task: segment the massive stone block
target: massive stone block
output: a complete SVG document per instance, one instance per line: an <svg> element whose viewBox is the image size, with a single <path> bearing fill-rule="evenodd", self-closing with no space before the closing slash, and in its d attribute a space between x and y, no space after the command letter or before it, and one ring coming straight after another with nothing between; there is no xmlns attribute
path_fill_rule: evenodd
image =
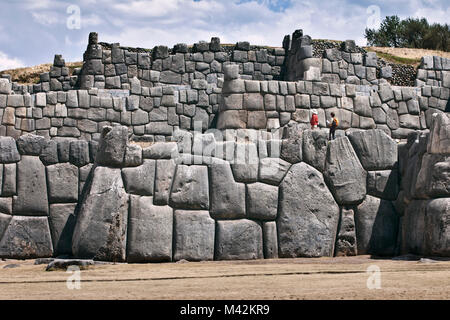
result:
<svg viewBox="0 0 450 320"><path fill-rule="evenodd" d="M176 167L175 161L166 159L156 160L155 190L154 191L154 203L160 205L168 205L169 201L170 192Z"/></svg>
<svg viewBox="0 0 450 320"><path fill-rule="evenodd" d="M56 255L65 254L71 254L72 250L71 245L72 235L75 225L76 218L75 213L76 203L70 203L66 204L51 204L50 209L49 224L52 237L53 248Z"/></svg>
<svg viewBox="0 0 450 320"><path fill-rule="evenodd" d="M128 196L124 188L120 169L116 169L98 166L94 171L92 180L88 194L81 205L73 235L72 246L73 253L75 257L112 261L125 261L128 211Z"/></svg>
<svg viewBox="0 0 450 320"><path fill-rule="evenodd" d="M366 193L366 181L367 173L361 165L356 154L353 149L347 137L342 137L331 141L328 146L324 171L324 176L337 202L342 205L345 204L354 204L360 202L364 197Z"/></svg>
<svg viewBox="0 0 450 320"><path fill-rule="evenodd" d="M428 144L428 152L435 154L450 154L450 119L447 114L441 113L433 114L432 119Z"/></svg>
<svg viewBox="0 0 450 320"><path fill-rule="evenodd" d="M44 257L51 257L53 254L53 249L49 226L47 217L35 217L13 216L3 234L3 236L0 241L0 257L3 257L13 259L26 259ZM3 220L0 216L0 221Z"/></svg>
<svg viewBox="0 0 450 320"><path fill-rule="evenodd" d="M349 134L348 137L353 146L354 149L359 158L364 169L369 170L381 170L392 169L397 163L397 157L398 153L397 148L397 143L384 132L380 129L372 129L374 130L358 131L354 131Z"/></svg>
<svg viewBox="0 0 450 320"><path fill-rule="evenodd" d="M278 258L278 242L276 222L274 221L263 222L263 244L264 258L267 259L274 258Z"/></svg>
<svg viewBox="0 0 450 320"><path fill-rule="evenodd" d="M18 162L20 159L20 155L17 149L17 145L14 139L15 138L2 136L1 138L0 136L0 162L3 163L9 163Z"/></svg>
<svg viewBox="0 0 450 320"><path fill-rule="evenodd" d="M263 241L261 225L254 221L243 219L240 220L217 221L216 243L216 247L215 251L217 260L259 259L263 258Z"/></svg>
<svg viewBox="0 0 450 320"><path fill-rule="evenodd" d="M368 172L367 179L367 194L388 200L396 200L399 192L399 176L398 170L394 169L395 170L390 170L372 171Z"/></svg>
<svg viewBox="0 0 450 320"><path fill-rule="evenodd" d="M39 156L42 150L45 146L46 145L46 141L44 137L31 134L25 134L27 135L20 136L17 140L17 146L20 153L20 154L25 155L30 155Z"/></svg>
<svg viewBox="0 0 450 320"><path fill-rule="evenodd" d="M449 225L450 217L450 198L441 198L432 200L428 204L426 210L426 232L427 254L434 256L450 256L450 223Z"/></svg>
<svg viewBox="0 0 450 320"><path fill-rule="evenodd" d="M141 197L132 195L131 198L127 253L127 262L160 262L172 260L172 246L173 224L173 210L167 206L154 206L152 197Z"/></svg>
<svg viewBox="0 0 450 320"><path fill-rule="evenodd" d="M421 255L426 254L426 249L425 234L426 228L425 224L426 208L429 201L427 200L412 200L406 208L401 220L401 253L406 254L408 253Z"/></svg>
<svg viewBox="0 0 450 320"><path fill-rule="evenodd" d="M252 143L236 143L235 146L234 158L234 162L231 166L234 176L235 181L240 182L256 182L258 178L259 159L256 144Z"/></svg>
<svg viewBox="0 0 450 320"><path fill-rule="evenodd" d="M399 221L399 218L391 202L368 195L362 203L358 205L355 217L356 230L358 249L358 254L370 254L382 256L387 256L394 255L396 249L396 245Z"/></svg>
<svg viewBox="0 0 450 320"><path fill-rule="evenodd" d="M122 166L124 159L126 151L126 147L128 138L128 128L123 126L119 126L113 127L105 126L102 131L97 154L96 159L97 163L101 165L108 166Z"/></svg>
<svg viewBox="0 0 450 320"><path fill-rule="evenodd" d="M335 240L339 218L339 209L331 193L328 189L324 181L321 173L312 167L304 163L293 164L280 185L280 197L277 222L279 253L280 257L309 257L332 256L334 251Z"/></svg>
<svg viewBox="0 0 450 320"><path fill-rule="evenodd" d="M209 209L209 194L208 171L207 166L193 165L190 166L186 165L177 165L174 181L172 187L170 198L170 205L175 208L188 209Z"/></svg>
<svg viewBox="0 0 450 320"><path fill-rule="evenodd" d="M213 260L214 258L215 221L210 217L208 211L194 211L176 210L174 214L174 259L175 261L183 259L190 261L198 261Z"/></svg>
<svg viewBox="0 0 450 320"><path fill-rule="evenodd" d="M285 128L281 150L281 157L282 159L291 163L297 163L302 161L303 132L301 124L294 124Z"/></svg>
<svg viewBox="0 0 450 320"><path fill-rule="evenodd" d="M76 202L78 199L78 168L72 164L66 163L54 164L56 165L47 166L47 177L48 185L49 201L52 203L57 203Z"/></svg>
<svg viewBox="0 0 450 320"><path fill-rule="evenodd" d="M303 133L303 161L320 171L323 172L324 169L326 156L328 139L328 134L327 130L305 130Z"/></svg>
<svg viewBox="0 0 450 320"><path fill-rule="evenodd" d="M13 211L15 215L48 215L48 208L47 185L45 171L45 167L37 156L22 156L22 160L17 165L17 196L14 197L13 206Z"/></svg>
<svg viewBox="0 0 450 320"><path fill-rule="evenodd" d="M260 160L259 177L259 181L270 184L275 185L279 185L281 181L292 164L279 158L264 158Z"/></svg>
<svg viewBox="0 0 450 320"><path fill-rule="evenodd" d="M143 164L137 167L127 168L122 169L122 172L125 188L128 193L146 196L150 196L153 195L154 189L155 170L156 164L156 160L144 160Z"/></svg>
<svg viewBox="0 0 450 320"><path fill-rule="evenodd" d="M352 209L341 208L341 216L339 230L337 237L336 243L335 254L337 256L352 256L357 255L357 245L355 229L354 212Z"/></svg>
<svg viewBox="0 0 450 320"><path fill-rule="evenodd" d="M211 208L210 213L213 219L237 219L245 217L245 184L235 182L233 176L229 163L225 161L216 160L209 167L211 189Z"/></svg>
<svg viewBox="0 0 450 320"><path fill-rule="evenodd" d="M247 217L258 220L275 220L277 216L278 202L278 187L262 183L253 183L251 184L247 184Z"/></svg>

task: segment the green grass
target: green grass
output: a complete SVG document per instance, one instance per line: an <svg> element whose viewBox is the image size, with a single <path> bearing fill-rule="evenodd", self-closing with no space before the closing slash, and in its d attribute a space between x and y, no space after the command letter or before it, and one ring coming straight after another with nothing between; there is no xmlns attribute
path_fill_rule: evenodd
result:
<svg viewBox="0 0 450 320"><path fill-rule="evenodd" d="M420 63L420 59L415 59L400 57L386 53L381 52L374 50L370 50L370 49L367 51L371 51L376 52L377 56L389 62L400 64L412 65L414 66Z"/></svg>

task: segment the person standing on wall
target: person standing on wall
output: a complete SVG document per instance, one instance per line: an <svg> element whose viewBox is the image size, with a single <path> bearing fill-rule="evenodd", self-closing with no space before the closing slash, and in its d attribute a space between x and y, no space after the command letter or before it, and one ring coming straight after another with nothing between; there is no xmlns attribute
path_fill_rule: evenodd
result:
<svg viewBox="0 0 450 320"><path fill-rule="evenodd" d="M310 121L312 131L313 130L318 127L319 120L318 119L318 114L317 110L313 109L312 111L312 115Z"/></svg>
<svg viewBox="0 0 450 320"><path fill-rule="evenodd" d="M334 140L335 138L335 131L338 126L339 123L337 117L336 117L334 112L331 112L331 117L332 119L330 123L327 119L327 123L330 128L329 135L329 140Z"/></svg>

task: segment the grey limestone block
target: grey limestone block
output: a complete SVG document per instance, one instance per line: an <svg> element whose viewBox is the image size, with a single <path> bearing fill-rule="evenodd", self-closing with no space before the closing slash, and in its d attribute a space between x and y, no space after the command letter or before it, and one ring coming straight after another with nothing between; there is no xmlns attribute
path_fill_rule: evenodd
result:
<svg viewBox="0 0 450 320"><path fill-rule="evenodd" d="M209 193L208 170L207 166L197 165L177 165L177 166L169 200L171 207L183 209L192 209L196 210L209 209L210 205L209 200Z"/></svg>
<svg viewBox="0 0 450 320"><path fill-rule="evenodd" d="M263 242L262 229L260 224L254 221L245 219L239 219L241 220L217 221L216 232L216 238L215 259L220 260L259 259L263 258Z"/></svg>
<svg viewBox="0 0 450 320"><path fill-rule="evenodd" d="M2 195L3 197L12 196L16 194L17 190L16 167L17 167L15 163L11 163L7 164L3 164L3 174L2 178L3 182Z"/></svg>
<svg viewBox="0 0 450 320"><path fill-rule="evenodd" d="M293 164L280 185L280 196L277 222L279 253L280 257L309 257L332 256L334 252L335 241L339 218L339 209L331 193L326 186L321 173L312 167L302 162L302 163Z"/></svg>
<svg viewBox="0 0 450 320"><path fill-rule="evenodd" d="M7 228L3 231L3 236L0 241L0 257L12 259L29 259L34 258L49 257L53 256L53 249L49 226L47 217L36 217L14 216L9 221ZM2 224L1 221L5 220L0 213L0 228Z"/></svg>
<svg viewBox="0 0 450 320"><path fill-rule="evenodd" d="M131 263L142 262L157 262L172 261L173 218L173 210L168 206L159 206L153 205L153 201L152 197L143 197L132 195L130 201L130 211L127 250L127 261Z"/></svg>
<svg viewBox="0 0 450 320"><path fill-rule="evenodd" d="M399 218L391 202L368 195L362 203L358 205L356 210L355 219L357 242L357 246L358 254L388 255L393 255L395 252L399 222Z"/></svg>
<svg viewBox="0 0 450 320"><path fill-rule="evenodd" d="M278 187L262 183L252 183L246 185L247 189L247 217L252 219L259 220L275 220L277 216L278 202Z"/></svg>
<svg viewBox="0 0 450 320"><path fill-rule="evenodd" d="M169 198L176 167L175 161L171 159L161 159L156 161L155 186L154 192L154 196L153 200L155 204L160 205L167 205L169 202Z"/></svg>
<svg viewBox="0 0 450 320"><path fill-rule="evenodd" d="M45 171L45 167L37 156L22 156L21 160L17 165L17 196L14 197L13 202L13 211L15 215L22 215L26 216L33 215L48 215L48 208L47 185Z"/></svg>
<svg viewBox="0 0 450 320"><path fill-rule="evenodd" d="M379 170L392 169L397 163L397 156L398 152L397 143L383 131L379 129L372 129L374 130L358 131L351 132L348 137L363 167L367 170Z"/></svg>
<svg viewBox="0 0 450 320"><path fill-rule="evenodd" d="M388 200L396 200L399 192L399 172L395 169L392 170L369 171L367 177L367 193L373 196Z"/></svg>
<svg viewBox="0 0 450 320"><path fill-rule="evenodd" d="M51 165L46 167L47 171L48 191L48 195L50 203L58 203L77 202L78 198L78 191L79 171L77 167L71 164L67 163L62 163Z"/></svg>
<svg viewBox="0 0 450 320"><path fill-rule="evenodd" d="M329 187L335 198L337 203L342 205L347 204L354 204L363 200L366 194L366 185L367 173L362 166L350 142L347 137L341 137L329 142L328 146L324 171L324 175Z"/></svg>
<svg viewBox="0 0 450 320"><path fill-rule="evenodd" d="M357 255L357 243L355 226L354 213L353 209L340 208L340 213L341 217L340 218L339 228L336 240L335 252L335 256L353 256Z"/></svg>
<svg viewBox="0 0 450 320"><path fill-rule="evenodd" d="M24 155L28 155L39 156L41 152L43 147L46 145L46 141L44 137L32 134L21 135L17 140L17 146L20 154Z"/></svg>
<svg viewBox="0 0 450 320"><path fill-rule="evenodd" d="M112 127L108 126L104 126L101 135L99 143L98 151L96 156L96 160L98 164L108 166L122 166L124 160L128 138L128 128L124 126L118 126Z"/></svg>
<svg viewBox="0 0 450 320"><path fill-rule="evenodd" d="M245 184L235 182L232 171L228 162L222 160L214 159L215 161L209 165L209 173L211 188L210 187L211 195L211 206L210 213L213 219L222 219L245 218Z"/></svg>
<svg viewBox="0 0 450 320"><path fill-rule="evenodd" d="M286 173L290 168L291 164L279 158L266 158L260 159L259 170L259 181L262 182L274 185L279 185L281 181L284 177Z"/></svg>
<svg viewBox="0 0 450 320"><path fill-rule="evenodd" d="M214 259L215 227L215 222L209 215L209 211L196 211L176 210L174 214L174 260L176 261L184 259L190 261L205 261Z"/></svg>
<svg viewBox="0 0 450 320"><path fill-rule="evenodd" d="M140 195L145 196L149 196L153 195L154 189L155 172L156 164L156 160L144 160L142 165L135 167L127 168L123 168L122 173L125 189L128 193Z"/></svg>
<svg viewBox="0 0 450 320"><path fill-rule="evenodd" d="M72 252L75 257L93 259L107 261L125 261L126 255L127 232L128 218L129 197L124 188L120 169L97 166L94 170L88 194L86 195L81 204L73 234L72 243Z"/></svg>
<svg viewBox="0 0 450 320"><path fill-rule="evenodd" d="M268 222L263 222L262 226L263 230L263 245L264 257L265 259L278 258L278 240L276 222L274 221L266 221Z"/></svg>
<svg viewBox="0 0 450 320"><path fill-rule="evenodd" d="M252 143L236 143L234 147L234 163L230 164L232 169L234 178L236 182L256 182L258 178L258 172L259 164L258 153L256 144Z"/></svg>
<svg viewBox="0 0 450 320"><path fill-rule="evenodd" d="M20 155L17 148L16 141L11 137L7 137L3 136L1 137L0 138L0 163L9 163L18 162L20 159Z"/></svg>
<svg viewBox="0 0 450 320"><path fill-rule="evenodd" d="M69 254L70 255L72 251L71 246L72 234L76 219L75 218L75 213L76 203L69 203L65 204L50 204L49 223L50 229L54 251L55 255Z"/></svg>
<svg viewBox="0 0 450 320"><path fill-rule="evenodd" d="M70 163L74 164L75 166L80 167L84 166L90 162L89 145L90 144L86 141L80 140L74 140L76 141L71 141L69 147L69 159Z"/></svg>

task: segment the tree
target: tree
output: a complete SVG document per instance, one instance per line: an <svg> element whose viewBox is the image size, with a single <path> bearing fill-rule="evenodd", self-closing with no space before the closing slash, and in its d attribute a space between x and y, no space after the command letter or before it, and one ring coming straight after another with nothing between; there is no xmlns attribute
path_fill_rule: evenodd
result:
<svg viewBox="0 0 450 320"><path fill-rule="evenodd" d="M431 26L425 18L408 18L404 20L400 20L398 16L386 16L378 30L366 28L364 35L367 41L368 45L372 46L393 47L400 47L423 48L450 51L450 30L448 24L442 25L436 23Z"/></svg>

